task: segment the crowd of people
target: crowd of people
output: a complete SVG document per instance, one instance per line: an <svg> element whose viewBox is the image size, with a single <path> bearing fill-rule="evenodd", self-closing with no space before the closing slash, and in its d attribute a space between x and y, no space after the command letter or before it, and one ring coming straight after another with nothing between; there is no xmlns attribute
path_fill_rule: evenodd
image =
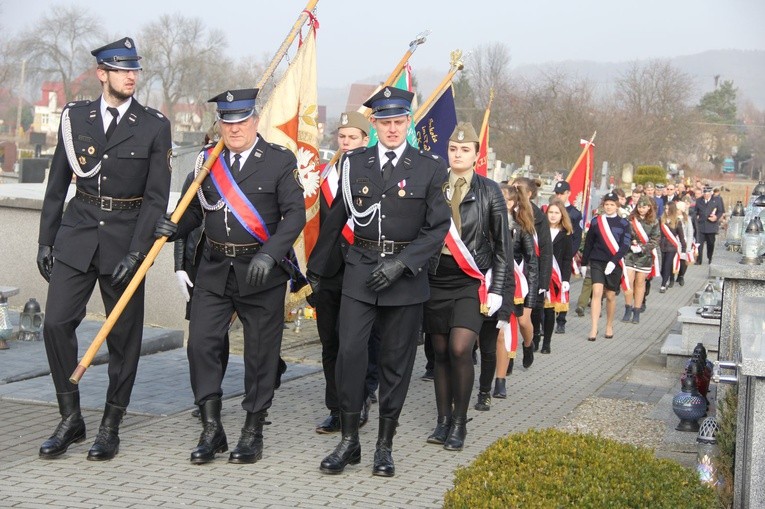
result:
<svg viewBox="0 0 765 509"><path fill-rule="evenodd" d="M251 464L263 458L263 427L286 365L280 358L286 291L310 282L318 314L328 416L316 426L316 433L341 433L338 445L319 463L321 473L337 474L361 459L359 428L368 422L370 404L379 403L378 437L374 452L373 475L394 476L393 440L408 390L420 334L424 332L431 355L437 425L422 439L451 451L462 451L467 435L467 414L474 383L474 354L478 349L481 361L476 411L489 411L494 398L505 398L520 343L523 368L532 368L535 353L551 354L553 333L565 334L572 274L587 276L576 312L581 316L591 299L592 329L588 338L595 341L602 296L607 308L606 339L614 336L615 297L625 283L625 321L638 322L653 275L661 276L661 291L682 283L687 264L711 258L724 203L706 186L698 196L669 183L659 195L651 183L636 187L630 200L617 191L607 194L584 239L580 265L577 261L582 239L582 214L570 202L570 185L557 181L549 204L537 205L538 182L522 177L501 185L475 171L480 141L472 124L458 123L448 142L448 160L410 146L405 139L411 120L412 92L385 86L364 103L371 111L371 120L355 112L342 113L336 135L342 156L323 171L320 204L321 229L303 278L292 247L305 225L305 204L294 154L284 147L266 142L258 132L257 89L227 90L208 100L216 107L217 129L209 139L221 138L225 149L218 155L211 143L201 151L185 189L212 157L208 173L177 223L167 213L170 179L170 125L161 113L138 104L133 97L141 66L134 40L125 38L94 50L102 95L95 101L70 102L65 109L42 210L37 261L41 275L50 282L43 333L62 420L38 453L44 460L58 457L87 436L77 388L68 378L77 365L76 328L84 317L86 304L97 282L108 314L158 237L177 242L175 270L190 322L187 350L191 385L203 428L189 462L204 465L229 449L221 418L222 385L229 354L228 331L234 316L242 322L244 341L244 417L240 437L227 461ZM106 340L110 356L105 411L88 460L112 460L119 452L119 426L129 403L140 353L144 288L142 283ZM64 212L66 190L75 175L76 197ZM373 127L380 141L367 147Z"/></svg>

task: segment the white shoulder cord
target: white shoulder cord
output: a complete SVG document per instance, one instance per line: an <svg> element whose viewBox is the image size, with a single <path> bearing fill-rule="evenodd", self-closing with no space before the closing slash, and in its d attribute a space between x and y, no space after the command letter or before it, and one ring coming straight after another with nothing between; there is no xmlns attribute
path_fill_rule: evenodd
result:
<svg viewBox="0 0 765 509"><path fill-rule="evenodd" d="M62 135L64 147L69 164L74 174L79 178L89 178L94 176L101 170L101 160L96 164L94 168L87 172L83 172L80 167L74 147L73 142L71 124L69 117L69 108L65 108L62 114Z"/></svg>
<svg viewBox="0 0 765 509"><path fill-rule="evenodd" d="M201 184L197 190L197 195L201 205L204 210L211 211L216 211L221 209L226 204L221 198L216 204L212 205L205 199ZM204 151L201 151L198 155L195 164L194 173L196 179L203 165L204 159Z"/></svg>
<svg viewBox="0 0 765 509"><path fill-rule="evenodd" d="M362 212L357 210L353 201L350 185L350 162L348 157L344 157L342 165L342 190L346 206L349 213L353 219L354 223L362 227L368 226L374 218L377 213L378 221L378 243L380 242L381 230L381 214L379 213L381 208L381 202L377 202ZM366 222L361 222L360 219L369 217Z"/></svg>

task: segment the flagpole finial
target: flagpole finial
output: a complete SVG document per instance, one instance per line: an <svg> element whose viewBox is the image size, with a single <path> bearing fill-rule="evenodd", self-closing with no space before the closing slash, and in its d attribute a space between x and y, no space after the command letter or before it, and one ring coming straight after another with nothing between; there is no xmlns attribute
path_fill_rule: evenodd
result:
<svg viewBox="0 0 765 509"><path fill-rule="evenodd" d="M431 33L430 29L427 29L422 32L418 34L414 40L410 42L409 49L413 53L420 44L424 44L427 40L427 36Z"/></svg>
<svg viewBox="0 0 765 509"><path fill-rule="evenodd" d="M458 70L462 70L464 67L464 63L462 60L462 50L458 49L454 49L450 54L450 66Z"/></svg>

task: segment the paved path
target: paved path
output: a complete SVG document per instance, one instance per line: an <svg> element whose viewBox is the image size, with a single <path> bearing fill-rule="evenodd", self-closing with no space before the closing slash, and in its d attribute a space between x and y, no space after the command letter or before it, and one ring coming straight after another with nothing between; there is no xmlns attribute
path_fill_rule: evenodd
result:
<svg viewBox="0 0 765 509"><path fill-rule="evenodd" d="M188 413L192 400L185 357L181 349L142 357L131 407L122 426L120 455L108 463L84 461L99 420L105 381L105 366L92 366L81 382L89 440L71 447L66 455L54 461L38 460L37 449L59 421L47 375L0 386L0 507L88 508L93 507L440 507L445 491L451 487L454 469L469 462L496 439L508 433L557 425L588 396L629 397L655 402L667 393L667 383L654 384L647 378L630 379L624 375L645 352L654 352L675 321L677 308L689 303L707 275L707 266L690 268L684 288L677 286L660 295L655 286L639 325L616 323L614 340L603 339L604 317L596 343L586 341L590 321L571 312L566 334L553 336L552 355L538 355L531 369L517 368L508 381L508 399L495 402L490 412L469 411L468 435L464 452L454 453L424 442L435 422L435 407L432 383L419 380L424 368L424 355L419 351L408 397L393 446L397 475L389 479L371 476L372 455L377 432L375 407L369 425L361 430L362 462L336 477L319 474L318 463L335 445L339 437L315 434L314 425L325 416L319 346L309 338L310 324L283 354L290 362L288 379L278 391L264 433L264 459L253 465L228 465L225 454L210 465L190 466L188 457L199 436L200 424ZM232 359L225 392L223 423L231 443L236 441L244 418L239 402L242 375L241 360ZM577 298L581 283L575 282L571 293ZM620 319L623 310L621 298L617 310Z"/></svg>

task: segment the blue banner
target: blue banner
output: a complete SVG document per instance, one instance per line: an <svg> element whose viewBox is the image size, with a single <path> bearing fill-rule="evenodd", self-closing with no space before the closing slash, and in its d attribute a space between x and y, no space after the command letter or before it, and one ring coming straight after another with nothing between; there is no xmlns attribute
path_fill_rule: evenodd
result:
<svg viewBox="0 0 765 509"><path fill-rule="evenodd" d="M450 86L434 104L422 119L416 124L416 135L420 149L432 152L444 158L448 162L448 141L457 124L457 119L454 101L453 88Z"/></svg>

